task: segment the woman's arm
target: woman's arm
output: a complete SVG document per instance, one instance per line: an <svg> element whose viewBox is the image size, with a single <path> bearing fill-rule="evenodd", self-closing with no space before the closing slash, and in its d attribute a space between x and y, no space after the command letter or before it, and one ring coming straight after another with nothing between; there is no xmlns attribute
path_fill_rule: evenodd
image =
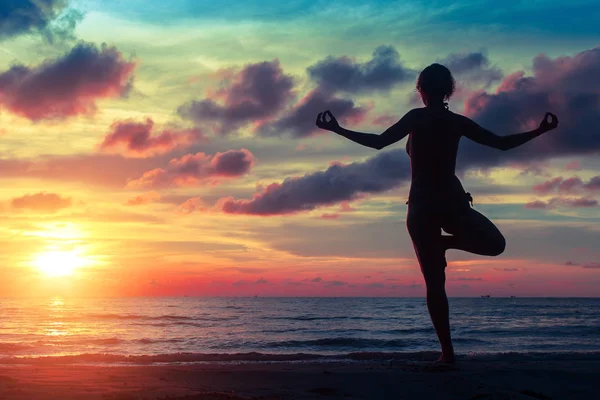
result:
<svg viewBox="0 0 600 400"><path fill-rule="evenodd" d="M375 134L359 132L346 129L340 126L329 110L325 112L317 115L317 126L323 129L330 130L346 138L364 146L379 150L400 140L410 133L413 123L414 113L410 111L391 127L381 134ZM330 115L331 121L326 120L326 115Z"/></svg>
<svg viewBox="0 0 600 400"><path fill-rule="evenodd" d="M465 128L464 135L470 139L476 142L487 146L505 151L519 146L546 132L556 128L558 125L558 119L554 114L547 112L539 127L531 131L504 136L497 135L480 126L473 121L465 117ZM549 115L551 119L550 123L547 120Z"/></svg>

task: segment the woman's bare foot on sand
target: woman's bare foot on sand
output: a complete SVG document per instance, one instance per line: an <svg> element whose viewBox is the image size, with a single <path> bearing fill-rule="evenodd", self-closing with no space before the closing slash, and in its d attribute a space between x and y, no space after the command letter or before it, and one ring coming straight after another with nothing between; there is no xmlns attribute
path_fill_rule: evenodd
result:
<svg viewBox="0 0 600 400"><path fill-rule="evenodd" d="M456 360L454 355L446 355L442 353L442 355L434 362L437 364L453 364L457 361Z"/></svg>

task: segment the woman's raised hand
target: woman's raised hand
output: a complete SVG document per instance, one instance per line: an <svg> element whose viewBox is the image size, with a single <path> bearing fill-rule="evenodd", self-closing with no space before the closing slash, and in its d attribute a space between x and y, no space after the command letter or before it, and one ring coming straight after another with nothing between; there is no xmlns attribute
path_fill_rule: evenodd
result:
<svg viewBox="0 0 600 400"><path fill-rule="evenodd" d="M329 109L327 111L319 113L317 117L316 124L319 128L326 130L333 131L340 127L339 126L338 122ZM330 119L328 122L326 116L329 115Z"/></svg>
<svg viewBox="0 0 600 400"><path fill-rule="evenodd" d="M544 117L540 124L539 128L542 132L546 132L554 129L557 128L558 124L558 120L557 116L552 113L548 112L547 112ZM548 117L550 117L550 121L548 121Z"/></svg>

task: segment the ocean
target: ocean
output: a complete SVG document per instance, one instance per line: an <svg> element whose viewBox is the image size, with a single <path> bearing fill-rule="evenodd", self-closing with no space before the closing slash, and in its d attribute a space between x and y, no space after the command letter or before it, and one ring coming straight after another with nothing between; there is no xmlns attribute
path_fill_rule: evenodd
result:
<svg viewBox="0 0 600 400"><path fill-rule="evenodd" d="M0 364L57 362L70 363L170 363L220 361L226 362L330 360L406 357L417 357L439 351L437 339L428 315L425 300L417 298L211 298L180 297L174 298L72 299L25 300L21 299L0 299ZM450 298L451 328L457 354L467 356L479 356L591 353L600 353L600 298Z"/></svg>

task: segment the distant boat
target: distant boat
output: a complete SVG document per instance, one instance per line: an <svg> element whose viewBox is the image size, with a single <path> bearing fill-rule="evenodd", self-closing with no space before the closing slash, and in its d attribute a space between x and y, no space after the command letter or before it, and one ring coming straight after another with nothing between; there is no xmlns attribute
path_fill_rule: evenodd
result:
<svg viewBox="0 0 600 400"><path fill-rule="evenodd" d="M510 298L515 298L517 296L511 295Z"/></svg>
<svg viewBox="0 0 600 400"><path fill-rule="evenodd" d="M488 294L489 295L481 295L482 298L488 298L492 297Z"/></svg>

